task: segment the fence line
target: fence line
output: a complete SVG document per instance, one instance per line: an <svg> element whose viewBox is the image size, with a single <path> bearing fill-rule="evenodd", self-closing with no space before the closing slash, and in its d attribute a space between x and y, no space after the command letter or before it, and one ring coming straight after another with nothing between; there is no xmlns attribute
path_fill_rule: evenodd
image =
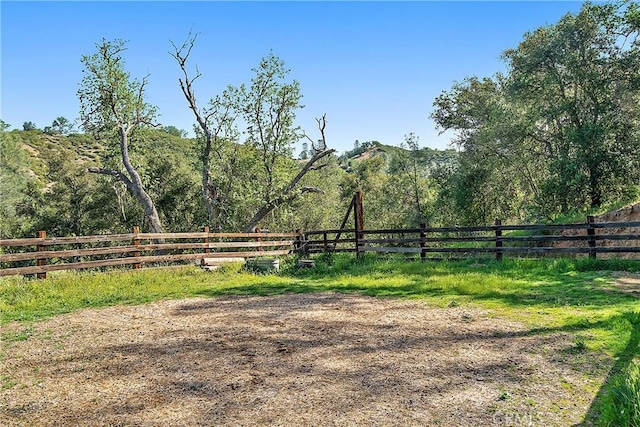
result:
<svg viewBox="0 0 640 427"><path fill-rule="evenodd" d="M445 256L493 255L498 261L504 256L585 254L594 259L599 254L640 254L640 221L597 223L589 216L583 224L527 225L505 225L498 219L493 226L459 227L428 227L423 223L420 228L366 230L362 229L362 219L354 221L356 228L347 228L289 233L210 233L206 227L204 232L192 233L140 233L136 226L132 233L95 236L48 237L43 230L34 238L0 240L0 276L34 274L43 279L47 272L53 271L130 265L138 269L144 264L171 263L200 260L204 258L265 257L281 256L293 253L309 254L328 252L354 252L358 255L368 252L419 255L420 260L441 259ZM609 229L632 228L623 235ZM354 196L355 212L360 209ZM166 242L177 239L182 242ZM562 247L556 245L566 241Z"/></svg>
<svg viewBox="0 0 640 427"><path fill-rule="evenodd" d="M428 227L423 223L420 228L367 230L339 229L312 231L304 233L303 249L307 253L338 252L353 252L360 254L368 252L386 253L419 254L422 260L427 259L429 254L464 255L493 254L498 261L505 255L525 256L529 255L578 254L588 254L590 258L596 258L597 254L640 254L640 221L596 223L592 217L587 217L587 221L581 224L525 225L506 225L497 219L495 225L466 227ZM619 229L621 228L635 228L639 229L622 234L606 229ZM638 241L634 244L622 245L618 242ZM562 242L569 242L562 248L556 244Z"/></svg>
<svg viewBox="0 0 640 427"><path fill-rule="evenodd" d="M47 237L45 231L40 231L37 238L0 240L0 276L36 274L38 278L45 278L47 272L54 271L131 265L134 269L141 268L143 264L172 263L190 261L195 262L205 258L244 258L281 256L289 254L301 246L302 233L209 233L207 228L202 233L140 233L138 227L134 227L133 233L95 236ZM97 247L85 247L88 245L101 245ZM183 242L168 242L176 239Z"/></svg>

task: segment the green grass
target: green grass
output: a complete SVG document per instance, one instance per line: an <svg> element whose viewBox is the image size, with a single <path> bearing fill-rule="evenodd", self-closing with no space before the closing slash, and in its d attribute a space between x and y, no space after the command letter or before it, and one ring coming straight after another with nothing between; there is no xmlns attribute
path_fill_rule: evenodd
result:
<svg viewBox="0 0 640 427"><path fill-rule="evenodd" d="M640 271L640 263L635 261L572 259L538 260L510 259L502 262L473 260L460 262L406 262L395 260L382 261L373 256L366 256L358 260L351 256L318 256L316 268L298 270L293 259L286 261L278 274L257 274L232 265L214 273L206 273L194 267L171 270L116 271L105 273L60 273L45 280L32 280L15 277L0 280L0 324L17 321L26 323L24 330L11 336L2 336L4 340L22 340L30 337L29 322L87 307L97 307L120 304L139 304L162 299L227 295L270 295L294 292L349 292L381 297L420 299L431 305L440 307L471 306L487 309L495 316L522 322L528 329L528 334L569 333L575 337L569 352L577 357L590 351L607 353L615 358L616 364L590 412L592 417L607 413L616 414L621 405L637 406L638 375L632 366L640 357L640 300L629 295L617 292L612 287L612 271ZM613 397L630 394L636 393L636 400L627 397L621 403ZM602 425L635 425L631 424L616 424L616 417Z"/></svg>
<svg viewBox="0 0 640 427"><path fill-rule="evenodd" d="M619 426L640 427L640 366L635 363L631 363L625 372L617 374L611 379L609 390L602 400L601 407L601 425L608 426Z"/></svg>

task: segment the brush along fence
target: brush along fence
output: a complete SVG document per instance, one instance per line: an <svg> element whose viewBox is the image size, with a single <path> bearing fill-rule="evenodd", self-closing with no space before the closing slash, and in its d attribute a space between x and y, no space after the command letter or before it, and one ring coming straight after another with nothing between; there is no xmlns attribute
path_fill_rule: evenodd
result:
<svg viewBox="0 0 640 427"><path fill-rule="evenodd" d="M492 255L498 260L507 255L514 256L526 256L584 254L594 259L599 254L629 255L629 257L640 258L640 222L621 222L595 223L593 217L588 217L584 224L530 225L503 225L499 219L494 225L471 227L444 227L440 228L428 227L423 224L419 228L409 229L388 229L382 230L344 229L313 231L304 233L303 249L307 253L338 252L353 252L360 254L368 252L405 254L409 257L420 257L420 259L447 259L473 256Z"/></svg>
<svg viewBox="0 0 640 427"><path fill-rule="evenodd" d="M111 235L64 237L47 237L44 231L38 232L38 236L34 238L0 240L0 276L36 274L38 278L46 278L46 273L52 271L110 267L129 265L136 269L146 266L192 262L199 263L202 259L221 258L253 258L281 256L289 254L300 246L301 233L211 233L207 230L196 233L140 233L138 228L134 227L133 233Z"/></svg>

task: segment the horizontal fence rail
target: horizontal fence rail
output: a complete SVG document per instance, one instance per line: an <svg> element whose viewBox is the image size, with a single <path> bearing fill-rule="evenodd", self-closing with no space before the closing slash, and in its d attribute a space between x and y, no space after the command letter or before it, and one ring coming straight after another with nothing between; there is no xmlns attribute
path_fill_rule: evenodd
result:
<svg viewBox="0 0 640 427"><path fill-rule="evenodd" d="M53 271L111 267L130 265L135 269L150 265L198 262L205 258L225 259L271 257L287 255L301 248L302 233L211 233L207 231L195 233L140 233L136 226L133 233L95 236L47 237L44 231L39 232L37 238L15 239L0 239L0 276L36 274L40 279L46 277L46 273Z"/></svg>
<svg viewBox="0 0 640 427"><path fill-rule="evenodd" d="M133 233L93 236L47 237L45 232L39 232L38 237L21 239L0 239L0 276L36 274L40 279L52 271L123 266L140 267L189 262L199 262L205 258L222 259L274 257L295 253L306 254L349 252L359 255L367 252L401 254L414 259L456 259L474 256L491 256L498 260L505 256L585 256L623 256L640 260L640 221L596 223L590 216L583 224L525 225L503 225L499 219L494 225L469 227L428 227L424 224L419 228L366 230L350 228L288 233L211 233L207 231L191 233L140 233L136 226Z"/></svg>
<svg viewBox="0 0 640 427"><path fill-rule="evenodd" d="M411 256L419 255L421 259L440 259L444 258L493 255L498 261L505 255L513 256L566 255L585 254L594 259L599 254L625 254L629 258L640 259L640 221L596 223L593 217L587 217L587 222L579 224L528 225L503 225L499 219L494 225L486 226L460 227L428 227L423 224L420 228L367 230L341 229L312 231L304 233L302 248L305 253L340 252L353 252L360 254L368 252L405 254Z"/></svg>

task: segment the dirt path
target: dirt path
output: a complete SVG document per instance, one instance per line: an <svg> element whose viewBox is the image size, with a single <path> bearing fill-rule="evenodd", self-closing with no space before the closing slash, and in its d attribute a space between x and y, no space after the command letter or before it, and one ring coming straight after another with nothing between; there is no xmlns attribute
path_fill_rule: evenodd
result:
<svg viewBox="0 0 640 427"><path fill-rule="evenodd" d="M611 361L568 351L573 342L567 334L527 335L521 325L490 317L487 312L463 307L436 309L417 302L325 293L258 297L237 297L168 301L145 305L85 310L31 325L28 339L3 343L0 425L78 425L219 426L223 425L352 426L465 426L516 425L565 426L580 423ZM12 324L3 326L4 337L24 330L26 325Z"/></svg>

